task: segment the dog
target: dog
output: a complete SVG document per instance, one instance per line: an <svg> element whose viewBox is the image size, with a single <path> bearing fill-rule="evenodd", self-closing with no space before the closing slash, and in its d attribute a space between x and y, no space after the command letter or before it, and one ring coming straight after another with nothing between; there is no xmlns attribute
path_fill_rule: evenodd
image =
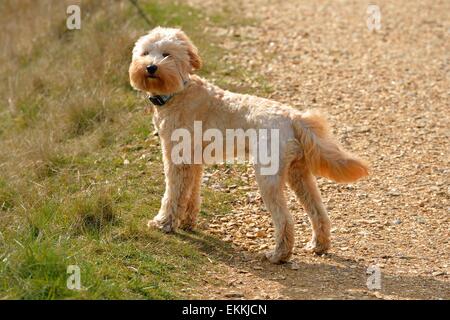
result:
<svg viewBox="0 0 450 320"><path fill-rule="evenodd" d="M320 255L330 249L330 221L320 195L315 176L322 176L338 182L353 182L368 174L368 164L345 150L332 136L326 121L322 115L316 111L303 112L278 102L250 95L234 93L221 89L193 73L203 65L198 50L181 29L157 27L138 39L133 48L129 76L132 87L146 93L154 106L153 123L159 135L162 149L165 178L165 191L158 214L148 223L148 227L156 227L166 232L172 232L179 228L190 230L194 229L201 202L200 192L204 162L198 163L174 163L173 155L174 142L172 138L173 131L182 128L193 134L195 121L202 123L202 130L215 129L223 133L229 129L275 129L279 131L278 148L278 172L267 175L261 174L261 164L254 163L256 180L265 206L271 214L275 230L275 249L264 254L271 263L287 262L292 254L294 242L294 221L288 210L284 194L286 184L292 189L308 214L313 230L312 238L305 248ZM200 145L192 143L193 150ZM206 148L202 141L200 149Z"/></svg>

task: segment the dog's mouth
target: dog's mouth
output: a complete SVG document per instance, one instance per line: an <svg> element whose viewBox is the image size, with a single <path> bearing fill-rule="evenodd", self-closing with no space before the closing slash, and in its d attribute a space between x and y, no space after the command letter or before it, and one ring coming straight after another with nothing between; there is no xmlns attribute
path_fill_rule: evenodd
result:
<svg viewBox="0 0 450 320"><path fill-rule="evenodd" d="M159 78L155 75L153 74L149 74L148 73L147 78L153 79L157 79Z"/></svg>

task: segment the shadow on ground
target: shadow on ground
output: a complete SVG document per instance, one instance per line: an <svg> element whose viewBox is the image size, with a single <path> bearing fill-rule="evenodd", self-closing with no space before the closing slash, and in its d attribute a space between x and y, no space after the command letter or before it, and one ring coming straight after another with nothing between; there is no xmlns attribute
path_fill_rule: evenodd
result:
<svg viewBox="0 0 450 320"><path fill-rule="evenodd" d="M301 257L293 257L293 262L281 265L274 265L262 259L260 254L235 247L203 232L199 231L188 233L177 233L176 236L194 245L205 255L237 271L231 274L230 278L233 284L225 283L222 288L215 288L214 293L210 290L205 298L224 298L223 290L239 289L243 294L243 298L322 299L448 299L450 290L447 283L428 277L421 276L389 274L381 270L381 290L369 290L366 283L369 276L366 272L368 267L355 260L342 257L334 253L330 253L317 259L325 262L315 263L301 261Z"/></svg>

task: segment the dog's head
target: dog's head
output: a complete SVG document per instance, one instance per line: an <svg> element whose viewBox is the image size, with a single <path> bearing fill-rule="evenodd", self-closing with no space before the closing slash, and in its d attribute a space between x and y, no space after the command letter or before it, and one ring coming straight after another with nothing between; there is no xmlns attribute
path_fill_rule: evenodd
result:
<svg viewBox="0 0 450 320"><path fill-rule="evenodd" d="M154 94L167 94L176 92L182 90L184 85L184 81L188 79L189 74L201 67L201 61L197 49L183 31L179 29L157 27L144 36L138 39L133 49L132 60L129 69L130 82L133 87L140 90Z"/></svg>

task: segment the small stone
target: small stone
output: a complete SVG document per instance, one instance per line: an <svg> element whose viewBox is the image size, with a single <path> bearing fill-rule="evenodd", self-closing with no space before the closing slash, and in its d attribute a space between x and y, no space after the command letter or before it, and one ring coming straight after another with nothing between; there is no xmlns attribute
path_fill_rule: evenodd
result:
<svg viewBox="0 0 450 320"><path fill-rule="evenodd" d="M372 129L368 126L363 126L361 127L356 129L356 132L360 133L364 133L372 131L370 130Z"/></svg>
<svg viewBox="0 0 450 320"><path fill-rule="evenodd" d="M424 219L422 216L418 216L416 219L417 223L424 224L426 223L425 217Z"/></svg>
<svg viewBox="0 0 450 320"><path fill-rule="evenodd" d="M289 264L290 269L293 270L299 270L300 268L298 264L294 262L293 262Z"/></svg>
<svg viewBox="0 0 450 320"><path fill-rule="evenodd" d="M227 294L226 292L224 296L228 298L240 298L244 297L244 294L240 292L228 292Z"/></svg>
<svg viewBox="0 0 450 320"><path fill-rule="evenodd" d="M395 219L392 223L395 225L397 225L401 224L401 220L399 219Z"/></svg>
<svg viewBox="0 0 450 320"><path fill-rule="evenodd" d="M227 236L222 239L224 242L231 242L234 240L229 236Z"/></svg>
<svg viewBox="0 0 450 320"><path fill-rule="evenodd" d="M264 230L260 230L256 232L256 237L261 238L261 237L265 237L266 236L266 232L265 234Z"/></svg>
<svg viewBox="0 0 450 320"><path fill-rule="evenodd" d="M276 281L279 280L285 280L286 278L285 276L281 275L277 276L274 277L270 279Z"/></svg>
<svg viewBox="0 0 450 320"><path fill-rule="evenodd" d="M249 232L247 232L246 235L246 237L252 239L256 238L256 234Z"/></svg>
<svg viewBox="0 0 450 320"><path fill-rule="evenodd" d="M123 162L124 165L129 165L130 163L131 162L127 159L126 158Z"/></svg>
<svg viewBox="0 0 450 320"><path fill-rule="evenodd" d="M396 189L392 189L388 191L387 194L387 195L392 196L399 196L402 194Z"/></svg>

